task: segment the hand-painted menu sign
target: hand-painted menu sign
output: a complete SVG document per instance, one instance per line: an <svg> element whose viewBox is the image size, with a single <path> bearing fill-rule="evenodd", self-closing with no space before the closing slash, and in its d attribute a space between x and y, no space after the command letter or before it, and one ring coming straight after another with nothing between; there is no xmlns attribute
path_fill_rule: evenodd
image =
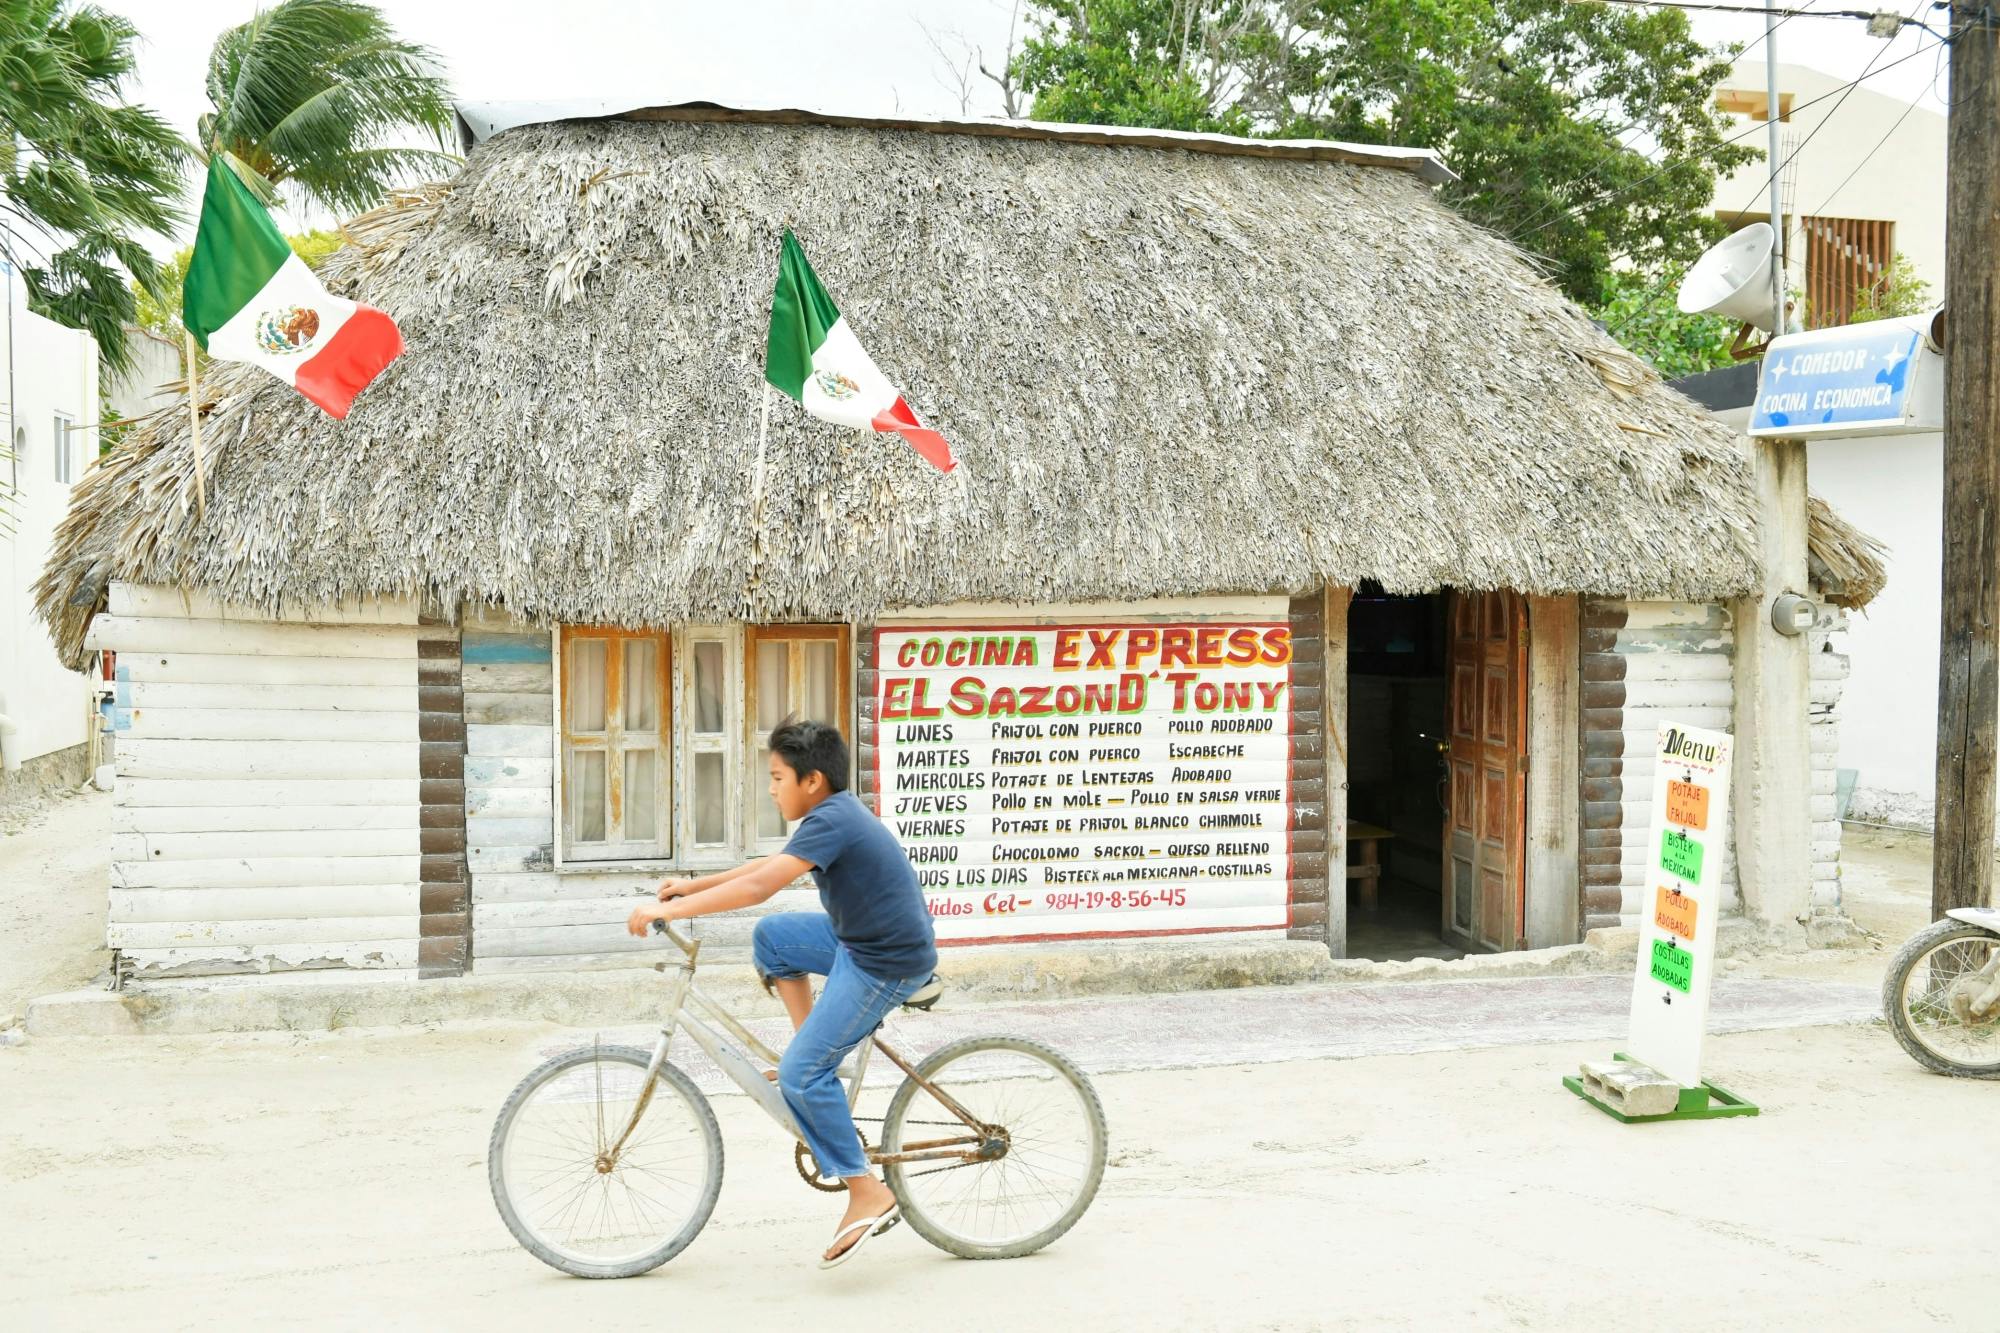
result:
<svg viewBox="0 0 2000 1333"><path fill-rule="evenodd" d="M1648 888L1641 898L1640 947L1632 1000L1628 1054L1690 1088L1701 1083L1701 1055L1722 890L1720 875L1724 850L1732 740L1726 734L1667 724L1660 726L1654 757L1654 800L1648 841Z"/></svg>
<svg viewBox="0 0 2000 1333"><path fill-rule="evenodd" d="M1022 627L916 626L877 631L875 807L910 853L941 941L1280 928L1288 925L1291 631L1284 622L1196 622Z"/></svg>

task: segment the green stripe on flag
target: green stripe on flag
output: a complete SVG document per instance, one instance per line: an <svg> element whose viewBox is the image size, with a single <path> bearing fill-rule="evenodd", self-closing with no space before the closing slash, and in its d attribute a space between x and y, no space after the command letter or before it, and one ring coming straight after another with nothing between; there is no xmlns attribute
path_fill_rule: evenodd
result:
<svg viewBox="0 0 2000 1333"><path fill-rule="evenodd" d="M197 236L183 286L183 322L205 351L209 337L255 298L293 252L262 206L217 153L211 153Z"/></svg>
<svg viewBox="0 0 2000 1333"><path fill-rule="evenodd" d="M812 356L825 340L829 330L841 316L817 278L791 230L784 233L767 343L766 380L795 400L802 400L803 386L812 372Z"/></svg>

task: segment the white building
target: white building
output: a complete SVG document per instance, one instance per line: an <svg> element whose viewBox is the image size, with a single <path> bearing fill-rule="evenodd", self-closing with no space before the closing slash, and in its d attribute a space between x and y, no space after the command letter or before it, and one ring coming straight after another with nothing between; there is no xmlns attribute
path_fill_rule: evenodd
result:
<svg viewBox="0 0 2000 1333"><path fill-rule="evenodd" d="M179 345L128 324L127 337L133 365L122 375L107 377L107 408L111 416L122 421L132 420L184 401L173 389L185 375Z"/></svg>
<svg viewBox="0 0 2000 1333"><path fill-rule="evenodd" d="M92 696L85 675L63 668L47 631L34 614L31 588L42 572L54 530L67 511L72 487L97 454L98 354L93 338L29 312L19 281L9 275L9 307L0 323L0 392L5 394L12 458L0 458L0 560L4 560L4 582L0 584L0 718L0 800L25 786L80 782L86 777L85 748L91 729Z"/></svg>
<svg viewBox="0 0 2000 1333"><path fill-rule="evenodd" d="M1808 447L1809 485L1845 518L1889 547L1888 585L1864 612L1851 616L1841 649L1851 659L1852 675L1841 705L1840 765L1854 790L1847 817L1928 827L1932 823L1942 539L1942 436L1813 441ZM1787 232L1787 267L1792 291L1806 296L1806 323L1815 326L1844 322L1855 291L1900 252L1943 302L1947 120L1936 111L1872 91L1864 84L1842 93L1846 80L1801 66L1779 65L1782 179L1780 196ZM1766 165L1761 158L1717 185L1716 214L1745 224L1769 218ZM1749 60L1718 93L1718 104L1746 127L1765 124L1767 103L1765 65ZM1734 424L1744 424L1755 379L1739 378L1733 392L1699 394Z"/></svg>
<svg viewBox="0 0 2000 1333"><path fill-rule="evenodd" d="M1870 90L1866 84L1845 90L1848 80L1799 65L1779 64L1781 206L1785 223L1787 268L1792 291L1806 298L1808 325L1844 323L1857 289L1879 276L1896 252L1905 255L1915 271L1942 299L1947 125L1942 113ZM1717 102L1741 131L1757 128L1744 142L1760 150L1759 158L1717 183L1713 208L1719 217L1746 224L1770 219L1764 127L1767 121L1766 68L1760 61L1747 61L1717 92Z"/></svg>

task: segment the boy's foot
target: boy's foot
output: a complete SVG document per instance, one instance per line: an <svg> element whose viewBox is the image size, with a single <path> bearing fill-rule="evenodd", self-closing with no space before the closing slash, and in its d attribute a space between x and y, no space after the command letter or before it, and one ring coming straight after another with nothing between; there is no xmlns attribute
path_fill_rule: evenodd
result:
<svg viewBox="0 0 2000 1333"><path fill-rule="evenodd" d="M871 1236L897 1213L898 1206L894 1195L886 1185L872 1175L848 1178L849 1203L836 1232L834 1243L822 1254L822 1265L827 1266L842 1259L864 1240Z"/></svg>

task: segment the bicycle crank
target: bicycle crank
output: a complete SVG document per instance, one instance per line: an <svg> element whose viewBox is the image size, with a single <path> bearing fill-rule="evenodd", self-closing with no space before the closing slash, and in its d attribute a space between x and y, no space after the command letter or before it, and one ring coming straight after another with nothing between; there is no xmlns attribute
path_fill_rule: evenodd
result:
<svg viewBox="0 0 2000 1333"><path fill-rule="evenodd" d="M801 1178L813 1189L823 1192L846 1192L846 1184L836 1179L830 1182L819 1173L816 1160L802 1141L795 1144L794 1156L795 1166ZM865 1133L857 1131L865 1154L869 1146Z"/></svg>

